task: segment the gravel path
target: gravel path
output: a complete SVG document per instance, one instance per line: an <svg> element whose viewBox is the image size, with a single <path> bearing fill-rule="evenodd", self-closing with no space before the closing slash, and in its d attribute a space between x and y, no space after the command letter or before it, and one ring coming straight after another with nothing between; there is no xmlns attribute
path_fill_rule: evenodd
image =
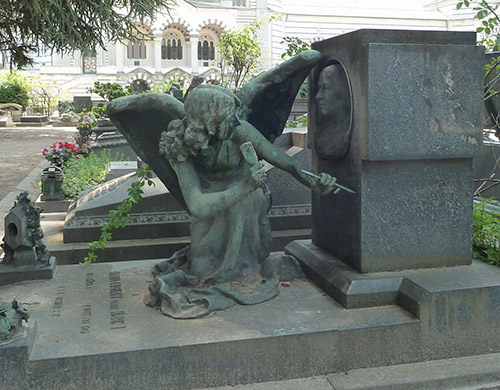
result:
<svg viewBox="0 0 500 390"><path fill-rule="evenodd" d="M20 182L36 167L43 161L43 157L41 153L44 147L51 145L55 142L69 140L76 132L76 128L29 127L24 128L0 128L0 200L4 198L9 192L13 191ZM30 192L34 202L38 195L35 182L34 192Z"/></svg>

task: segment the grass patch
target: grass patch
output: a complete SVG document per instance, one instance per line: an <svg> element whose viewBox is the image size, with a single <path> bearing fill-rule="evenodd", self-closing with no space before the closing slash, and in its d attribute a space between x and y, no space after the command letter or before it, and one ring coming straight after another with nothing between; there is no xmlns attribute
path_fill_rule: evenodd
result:
<svg viewBox="0 0 500 390"><path fill-rule="evenodd" d="M121 161L122 157L118 156L113 156L107 151L97 154L90 152L87 158L81 157L73 161L68 161L63 164L64 179L62 189L65 196L69 198L76 198L82 191L96 186L104 182L106 177L106 165L112 161Z"/></svg>

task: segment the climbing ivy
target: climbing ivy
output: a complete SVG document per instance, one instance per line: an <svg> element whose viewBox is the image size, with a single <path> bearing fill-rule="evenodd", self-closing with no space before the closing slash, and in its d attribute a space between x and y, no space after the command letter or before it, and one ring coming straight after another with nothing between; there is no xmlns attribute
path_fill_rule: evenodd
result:
<svg viewBox="0 0 500 390"><path fill-rule="evenodd" d="M125 227L126 221L133 206L141 200L144 192L143 188L146 184L149 186L154 186L154 182L152 180L153 172L146 163L144 166L137 169L138 180L132 183L128 191L128 195L116 209L109 212L109 221L101 226L101 235L98 241L91 242L89 246L89 251L82 264L90 264L96 261L98 256L95 252L99 249L105 249L107 241L112 240L112 230Z"/></svg>

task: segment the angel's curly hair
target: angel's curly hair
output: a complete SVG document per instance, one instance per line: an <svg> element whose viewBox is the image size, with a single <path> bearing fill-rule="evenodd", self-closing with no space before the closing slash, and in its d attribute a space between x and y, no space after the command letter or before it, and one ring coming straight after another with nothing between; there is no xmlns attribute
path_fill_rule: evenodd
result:
<svg viewBox="0 0 500 390"><path fill-rule="evenodd" d="M182 161L186 161L189 156L197 156L201 150L206 149L211 137L215 135L219 124L225 119L235 113L237 109L241 104L238 98L230 91L222 87L210 85L200 85L193 90L187 97L184 105L186 116L182 120L178 119L170 122L166 131L161 134L160 143L160 151L169 160Z"/></svg>

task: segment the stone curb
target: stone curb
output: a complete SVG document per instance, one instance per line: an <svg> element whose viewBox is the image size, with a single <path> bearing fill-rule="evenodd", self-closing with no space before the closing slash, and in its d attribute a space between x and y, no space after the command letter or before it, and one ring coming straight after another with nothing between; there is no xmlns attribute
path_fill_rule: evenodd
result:
<svg viewBox="0 0 500 390"><path fill-rule="evenodd" d="M500 390L500 353L491 354L399 365L352 370L347 372L322 376L282 381L258 383L243 385L206 388L197 390L339 390L432 390L440 389L467 390Z"/></svg>

